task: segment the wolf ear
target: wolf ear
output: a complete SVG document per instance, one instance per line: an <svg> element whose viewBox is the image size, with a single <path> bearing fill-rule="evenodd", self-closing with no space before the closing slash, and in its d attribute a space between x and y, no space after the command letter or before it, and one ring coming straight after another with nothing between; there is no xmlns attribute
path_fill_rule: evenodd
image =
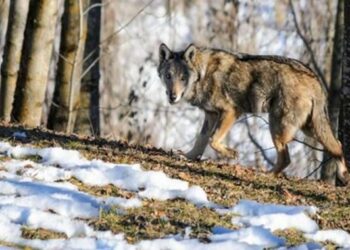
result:
<svg viewBox="0 0 350 250"><path fill-rule="evenodd" d="M195 45L193 44L191 44L185 49L184 54L184 58L187 62L191 62L193 59L197 51L197 49Z"/></svg>
<svg viewBox="0 0 350 250"><path fill-rule="evenodd" d="M159 63L161 63L165 60L168 60L170 58L172 53L170 49L163 43L162 43L159 48Z"/></svg>

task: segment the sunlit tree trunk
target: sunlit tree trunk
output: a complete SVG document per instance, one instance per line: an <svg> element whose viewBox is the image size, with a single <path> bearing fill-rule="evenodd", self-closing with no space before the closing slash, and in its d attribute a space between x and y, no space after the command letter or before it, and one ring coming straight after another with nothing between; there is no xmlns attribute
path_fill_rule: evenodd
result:
<svg viewBox="0 0 350 250"><path fill-rule="evenodd" d="M100 47L99 49L101 26L101 0L90 0L90 9L88 16L88 31L84 55L85 61L83 68L83 75L80 94L80 109L77 116L75 131L77 133L87 135L91 135L100 136L100 125L99 102L99 91L100 69L99 56L100 58Z"/></svg>
<svg viewBox="0 0 350 250"><path fill-rule="evenodd" d="M32 20L33 24L30 31L29 37L26 37L25 42L29 44L27 53L28 55L23 63L26 67L23 77L24 81L18 94L17 99L18 111L16 112L17 120L23 124L32 127L39 126L41 120L42 110L48 78L49 68L51 58L58 11L58 2L50 0L37 0L31 4L30 8L34 8Z"/></svg>
<svg viewBox="0 0 350 250"><path fill-rule="evenodd" d="M56 27L54 39L53 52L50 64L49 74L48 78L47 87L43 109L41 121L41 125L44 127L47 127L48 117L53 96L56 80L57 66L59 58L60 41L61 37L60 35L61 33L61 21L64 10L64 0L56 0L58 3L58 11Z"/></svg>
<svg viewBox="0 0 350 250"><path fill-rule="evenodd" d="M9 0L0 0L0 64L1 66L5 42L6 35L8 23L9 10L10 2ZM0 90L1 88L1 76L0 78ZM1 106L0 108L1 110Z"/></svg>
<svg viewBox="0 0 350 250"><path fill-rule="evenodd" d="M55 130L69 133L73 132L79 106L80 89L81 83L82 63L86 37L87 29L87 23L83 13L88 4L88 0L65 0L65 9L63 14L61 38L60 57L57 72L57 80L48 123L48 127Z"/></svg>
<svg viewBox="0 0 350 250"><path fill-rule="evenodd" d="M341 71L343 51L344 24L344 0L338 0L338 4L336 18L334 33L333 50L332 61L331 76L331 80L328 98L328 111L332 129L334 134L337 135L338 131L340 108L340 92L342 84L342 71ZM336 183L336 164L325 164L321 171L321 179L329 183ZM327 159L329 156L326 154L324 158Z"/></svg>
<svg viewBox="0 0 350 250"><path fill-rule="evenodd" d="M345 158L349 167L350 165L350 14L349 16L350 10L350 1L346 0L344 7L344 13L348 13L344 17L344 22L345 26L344 33L344 46L343 69L343 77L342 81L343 85L342 90L343 97L342 110L342 117L343 121L342 130L342 141L344 149Z"/></svg>
<svg viewBox="0 0 350 250"><path fill-rule="evenodd" d="M12 107L13 103L20 64L23 41L27 18L29 6L29 1L16 0L12 0L10 5L9 24L7 33L6 38L6 43L4 51L3 60L1 68L1 77L0 106L0 119L9 122L11 118Z"/></svg>
<svg viewBox="0 0 350 250"><path fill-rule="evenodd" d="M5 40L8 23L9 11L10 1L8 0L0 0L0 65L3 52L3 49L5 44Z"/></svg>
<svg viewBox="0 0 350 250"><path fill-rule="evenodd" d="M116 124L120 124L119 118L121 112L114 112L113 107L120 105L123 101L122 98L129 89L129 85L124 87L125 90L122 94L120 90L122 79L121 74L122 69L120 68L121 62L119 51L120 46L119 33L110 38L109 37L114 31L118 29L118 14L120 7L121 1L114 1L114 2L102 8L101 33L101 40L106 41L100 51L104 53L100 61L100 69L103 76L103 81L101 81L100 92L100 105L105 108L101 110L101 136L113 138L117 137L114 133L117 129Z"/></svg>

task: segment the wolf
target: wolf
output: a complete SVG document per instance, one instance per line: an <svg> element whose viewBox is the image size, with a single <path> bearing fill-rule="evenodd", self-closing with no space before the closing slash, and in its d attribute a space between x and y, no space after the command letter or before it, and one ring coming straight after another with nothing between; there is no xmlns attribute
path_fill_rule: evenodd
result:
<svg viewBox="0 0 350 250"><path fill-rule="evenodd" d="M245 113L268 113L271 136L277 152L277 162L271 171L276 175L282 172L290 163L290 157L287 144L292 141L296 133L300 129L307 135L317 139L329 153L337 167L337 176L345 185L348 180L348 173L344 158L341 144L335 137L331 129L327 113L327 98L318 78L312 70L301 62L294 59L278 56L253 55L240 53L233 53L218 49L199 47L191 43L184 51L172 51L163 42L159 48L159 57L158 74L165 87L167 97L172 105L183 99L204 111L205 115L204 123L192 149L184 155L190 159L200 159L205 149L208 144L223 157L236 158L238 154L235 150L224 145L223 140L238 117Z"/></svg>

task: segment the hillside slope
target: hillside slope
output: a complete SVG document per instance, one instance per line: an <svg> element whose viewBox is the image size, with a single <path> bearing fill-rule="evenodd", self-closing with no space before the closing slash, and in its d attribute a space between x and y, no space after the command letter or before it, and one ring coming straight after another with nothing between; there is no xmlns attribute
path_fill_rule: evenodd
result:
<svg viewBox="0 0 350 250"><path fill-rule="evenodd" d="M261 171L235 165L219 164L213 161L193 162L180 159L171 153L148 146L128 145L127 143L100 139L84 138L76 136L68 136L38 129L26 130L21 127L0 125L0 141L5 141L13 145L32 146L40 148L49 147L59 147L77 150L88 160L97 159L107 162L133 164L140 164L144 170L150 170L163 171L168 177L184 180L192 186L197 185L203 189L211 202L230 208L241 200L252 200L262 203L269 203L291 205L316 206L320 210L315 214L311 216L321 229L342 229L350 233L350 193L347 188L336 188L320 182L298 179L275 178ZM155 239L178 233L200 239L204 242L208 242L213 228L222 227L228 229L236 229L240 226L231 223L232 215L216 213L212 208L204 207L199 207L182 199L177 198L174 200L144 199L142 207L129 208L126 213L117 213L113 210L100 211L99 217L86 220L89 226L102 231L109 230L115 233L124 233L127 241L133 243L146 239ZM99 185L88 185L80 179L73 176L68 181L77 186L79 190L94 196L106 198L116 196L127 199L134 198L138 195L126 189L122 189L113 184ZM67 235L50 230L26 228L22 230L22 237L30 239L45 239L66 238ZM292 229L275 230L274 234L286 238L287 244L291 246L309 242L300 231ZM41 162L39 157L31 156L27 159L37 162ZM6 159L0 157L0 163Z"/></svg>

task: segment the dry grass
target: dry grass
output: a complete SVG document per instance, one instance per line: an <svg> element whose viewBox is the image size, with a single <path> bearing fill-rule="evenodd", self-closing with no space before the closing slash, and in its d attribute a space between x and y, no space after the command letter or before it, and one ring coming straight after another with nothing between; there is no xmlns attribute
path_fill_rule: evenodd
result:
<svg viewBox="0 0 350 250"><path fill-rule="evenodd" d="M26 239L38 239L45 240L54 239L58 239L62 238L66 239L67 237L64 233L54 232L55 231L40 228L38 229L33 229L25 227L22 227L22 237Z"/></svg>

